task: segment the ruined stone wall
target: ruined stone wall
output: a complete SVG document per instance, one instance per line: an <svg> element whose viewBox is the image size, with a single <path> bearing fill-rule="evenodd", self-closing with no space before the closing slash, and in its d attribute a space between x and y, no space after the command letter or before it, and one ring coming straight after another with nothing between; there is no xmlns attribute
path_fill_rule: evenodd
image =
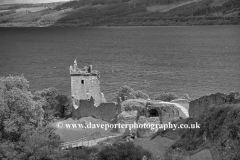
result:
<svg viewBox="0 0 240 160"><path fill-rule="evenodd" d="M191 101L189 105L189 117L192 118L197 118L202 114L203 114L206 109L210 106L216 105L223 104L227 102L227 99L228 95L221 93L215 93L217 94L213 94L206 96L204 96L198 99Z"/></svg>
<svg viewBox="0 0 240 160"><path fill-rule="evenodd" d="M181 117L179 115L179 111L174 105L158 104L151 104L153 105L148 105L146 106L148 110L152 109L156 109L158 111L160 122L164 124L170 122L175 121L173 120L177 120Z"/></svg>
<svg viewBox="0 0 240 160"><path fill-rule="evenodd" d="M115 119L117 114L119 114L120 109L118 104L113 102L104 103L100 103L100 105L96 107L94 104L94 100L92 96L90 99L91 100L80 100L79 102L79 106L76 110L73 106L72 114L72 118L75 119L79 119L83 117L92 116L98 119L101 119L110 122L114 119Z"/></svg>
<svg viewBox="0 0 240 160"><path fill-rule="evenodd" d="M180 109L173 104L171 104L161 103L149 100L135 99L131 99L133 100L127 100L122 102L122 108L121 106L122 111L138 110L139 114L139 116L143 116L148 117L152 116L150 112L152 109L157 111L159 118L160 122L163 123L167 123L180 118L183 113Z"/></svg>

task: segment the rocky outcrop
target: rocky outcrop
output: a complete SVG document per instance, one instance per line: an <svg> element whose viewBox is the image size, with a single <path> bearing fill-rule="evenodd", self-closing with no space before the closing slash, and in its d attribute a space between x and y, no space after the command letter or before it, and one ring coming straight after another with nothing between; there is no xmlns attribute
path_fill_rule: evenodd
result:
<svg viewBox="0 0 240 160"><path fill-rule="evenodd" d="M189 117L192 118L197 118L204 113L204 111L211 106L223 104L228 103L233 104L240 103L240 96L239 92L231 92L229 95L222 93L211 94L211 95L201 97L201 98L191 101L189 105Z"/></svg>

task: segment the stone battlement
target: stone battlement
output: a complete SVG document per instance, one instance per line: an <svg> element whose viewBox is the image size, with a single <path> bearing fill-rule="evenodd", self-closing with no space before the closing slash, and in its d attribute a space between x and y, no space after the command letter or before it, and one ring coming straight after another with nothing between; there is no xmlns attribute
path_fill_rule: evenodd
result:
<svg viewBox="0 0 240 160"><path fill-rule="evenodd" d="M92 65L87 66L89 67L86 66L83 68L82 69L78 68L76 59L74 62L74 65L72 66L70 66L70 75L73 76L98 76L96 77L100 78L100 74L99 71L95 70L92 70Z"/></svg>

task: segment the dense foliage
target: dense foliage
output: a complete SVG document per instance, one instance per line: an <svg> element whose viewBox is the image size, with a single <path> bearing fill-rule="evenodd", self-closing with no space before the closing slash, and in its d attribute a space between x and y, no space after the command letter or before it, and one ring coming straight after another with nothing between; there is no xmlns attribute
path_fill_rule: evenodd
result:
<svg viewBox="0 0 240 160"><path fill-rule="evenodd" d="M169 102L175 99L185 99L190 101L191 99L188 94L178 95L176 93L172 92L163 92L158 95L157 96L155 99L155 100L159 100L167 102Z"/></svg>
<svg viewBox="0 0 240 160"><path fill-rule="evenodd" d="M144 156L145 157L147 157L144 159L151 159L152 157L151 153L143 149L143 148L139 146L135 146L132 142L123 142L125 143L120 142L122 143L117 143L113 145L109 145L104 147L98 154L98 159L101 160L142 160Z"/></svg>
<svg viewBox="0 0 240 160"><path fill-rule="evenodd" d="M41 102L42 106L42 108L44 111L44 119L46 122L50 122L54 120L54 119L65 118L69 117L71 114L71 100L67 96L59 94L56 88L50 87L52 88L44 89L41 91L34 92L33 99L38 101Z"/></svg>
<svg viewBox="0 0 240 160"><path fill-rule="evenodd" d="M28 81L23 77L4 77L0 79L0 145L0 159L40 159L44 158L51 159L55 159L60 155L59 153L58 147L60 144L60 137L54 134L54 130L46 124L42 124L44 117L43 118L44 112L42 108L43 103L39 100L32 99L34 96L27 90L29 86Z"/></svg>
<svg viewBox="0 0 240 160"><path fill-rule="evenodd" d="M178 95L172 92L165 92L161 93L157 98L154 99L163 101L167 102L170 102L172 100L177 99L180 97Z"/></svg>
<svg viewBox="0 0 240 160"><path fill-rule="evenodd" d="M210 148L212 152L213 152L222 160L235 160L240 159L240 152L239 154L240 146L240 104L223 104L225 105L216 106L212 107L207 111L201 117L197 119L187 119L184 123L191 124L198 122L200 125L200 129L185 129L173 131L158 132L162 135L170 137L169 135L176 138L179 137L166 154L166 159L172 159L174 154L178 153L179 158L186 153L189 154L194 153L194 151L200 150L206 148Z"/></svg>

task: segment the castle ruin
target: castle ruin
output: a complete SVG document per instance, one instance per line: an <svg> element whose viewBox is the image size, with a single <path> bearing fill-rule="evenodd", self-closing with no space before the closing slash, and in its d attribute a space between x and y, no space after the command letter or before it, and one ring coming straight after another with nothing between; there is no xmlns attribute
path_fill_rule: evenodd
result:
<svg viewBox="0 0 240 160"><path fill-rule="evenodd" d="M96 118L104 120L109 122L113 120L120 111L121 105L114 102L106 102L106 100L103 93L101 92L100 87L100 74L97 70L92 70L92 65L86 67L86 65L83 69L79 69L77 65L77 61L75 60L73 66L70 66L71 84L71 91L73 107L72 113L72 117L75 119L79 119L83 117L92 116Z"/></svg>
<svg viewBox="0 0 240 160"><path fill-rule="evenodd" d="M95 118L104 120L110 122L115 122L117 115L121 113L123 108L120 96L117 102L106 102L103 94L100 89L100 74L97 70L92 70L92 66L84 67L83 69L79 69L77 65L76 59L73 66L70 66L71 84L71 91L73 107L72 108L72 119L79 119L83 117L92 116ZM178 119L180 117L184 118L188 117L179 108L172 104L163 104L160 102L156 102L154 103L150 100L132 100L136 102L133 104L134 108L138 110L142 107L142 112L147 113L143 116L149 117L153 116L155 117L159 117L161 123L166 123ZM138 101L145 101L146 104L141 106L141 107L137 105ZM124 104L129 102L125 97ZM131 104L127 104L128 107Z"/></svg>

